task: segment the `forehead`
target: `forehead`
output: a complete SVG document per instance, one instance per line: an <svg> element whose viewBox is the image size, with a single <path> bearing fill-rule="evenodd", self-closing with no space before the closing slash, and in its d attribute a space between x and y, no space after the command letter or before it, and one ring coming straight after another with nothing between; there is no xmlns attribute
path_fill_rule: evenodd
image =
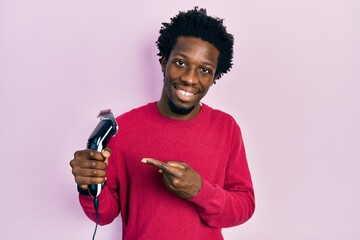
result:
<svg viewBox="0 0 360 240"><path fill-rule="evenodd" d="M213 45L210 43L199 38L191 37L187 37L181 36L179 37L178 37L177 41L172 50L170 56L179 54L180 55L185 55L186 57L196 61L196 60L210 63L216 66L218 61L219 53L218 49Z"/></svg>

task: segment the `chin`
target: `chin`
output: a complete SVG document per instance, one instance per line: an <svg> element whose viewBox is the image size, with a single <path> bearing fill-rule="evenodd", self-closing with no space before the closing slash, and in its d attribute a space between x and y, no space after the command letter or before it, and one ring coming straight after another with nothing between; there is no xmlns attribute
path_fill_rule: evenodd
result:
<svg viewBox="0 0 360 240"><path fill-rule="evenodd" d="M185 107L175 104L173 101L169 100L169 107L172 112L176 114L182 115L186 115L192 112L192 111L195 107L196 106Z"/></svg>

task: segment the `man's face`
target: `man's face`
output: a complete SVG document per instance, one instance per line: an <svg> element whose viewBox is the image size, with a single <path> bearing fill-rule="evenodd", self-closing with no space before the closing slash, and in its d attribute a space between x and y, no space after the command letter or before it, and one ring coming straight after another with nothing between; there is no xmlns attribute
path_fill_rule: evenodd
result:
<svg viewBox="0 0 360 240"><path fill-rule="evenodd" d="M164 74L164 87L161 102L168 101L168 105L164 111L166 111L166 115L192 115L188 117L195 116L200 109L200 101L205 95L214 82L216 69L218 61L219 51L211 44L198 38L190 37L179 37L169 56L169 59L162 58L162 70Z"/></svg>

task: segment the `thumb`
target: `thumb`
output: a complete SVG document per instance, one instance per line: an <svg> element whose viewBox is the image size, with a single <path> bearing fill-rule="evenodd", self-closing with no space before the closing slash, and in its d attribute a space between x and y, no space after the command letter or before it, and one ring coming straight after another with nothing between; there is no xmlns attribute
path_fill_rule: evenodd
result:
<svg viewBox="0 0 360 240"><path fill-rule="evenodd" d="M112 152L112 149L109 147L105 147L107 148L104 148L102 152L108 152L110 156Z"/></svg>
<svg viewBox="0 0 360 240"><path fill-rule="evenodd" d="M105 163L108 164L108 160L112 152L110 148L106 147L102 152L102 154L105 159Z"/></svg>

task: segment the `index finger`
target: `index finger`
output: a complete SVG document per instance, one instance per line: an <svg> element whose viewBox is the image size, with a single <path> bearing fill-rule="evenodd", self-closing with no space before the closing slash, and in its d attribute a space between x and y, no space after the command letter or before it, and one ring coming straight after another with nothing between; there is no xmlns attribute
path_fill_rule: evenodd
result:
<svg viewBox="0 0 360 240"><path fill-rule="evenodd" d="M141 160L144 163L155 167L163 171L164 172L168 173L175 176L179 176L179 169L175 167L161 161L155 159L149 158L145 158Z"/></svg>

